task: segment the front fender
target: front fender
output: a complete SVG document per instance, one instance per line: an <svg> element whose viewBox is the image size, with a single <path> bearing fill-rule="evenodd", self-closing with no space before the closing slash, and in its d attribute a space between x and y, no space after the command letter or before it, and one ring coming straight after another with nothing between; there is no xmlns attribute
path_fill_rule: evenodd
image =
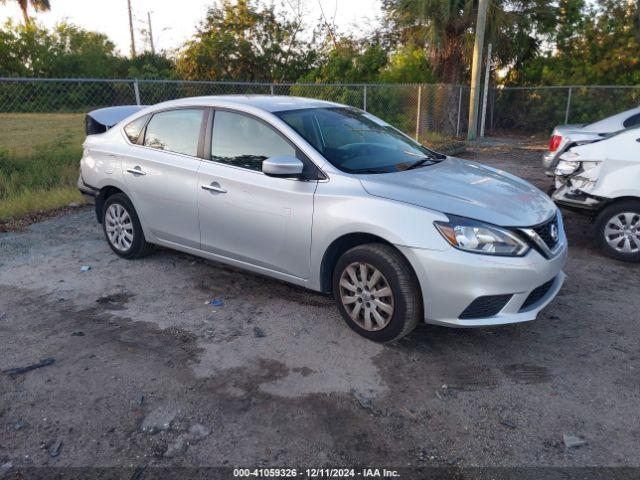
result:
<svg viewBox="0 0 640 480"><path fill-rule="evenodd" d="M381 238L387 242L398 246L443 251L451 247L434 228L433 221L446 221L447 217L441 213L416 206L374 196L367 194L358 182L349 185L343 180L335 181L335 175L330 182L319 184L315 197L309 287L317 290L321 289L322 260L326 251L333 242L343 236L356 233L373 235Z"/></svg>

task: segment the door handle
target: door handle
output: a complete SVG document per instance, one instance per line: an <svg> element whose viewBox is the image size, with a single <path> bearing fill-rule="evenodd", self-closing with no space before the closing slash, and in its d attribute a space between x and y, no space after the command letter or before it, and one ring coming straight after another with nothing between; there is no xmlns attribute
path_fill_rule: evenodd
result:
<svg viewBox="0 0 640 480"><path fill-rule="evenodd" d="M126 170L127 172L135 175L139 175L143 176L147 174L143 171L141 169L139 166L134 167L136 168L131 168Z"/></svg>
<svg viewBox="0 0 640 480"><path fill-rule="evenodd" d="M223 189L217 182L215 182L209 185L202 185L201 188L205 190L217 193L227 193L227 190Z"/></svg>

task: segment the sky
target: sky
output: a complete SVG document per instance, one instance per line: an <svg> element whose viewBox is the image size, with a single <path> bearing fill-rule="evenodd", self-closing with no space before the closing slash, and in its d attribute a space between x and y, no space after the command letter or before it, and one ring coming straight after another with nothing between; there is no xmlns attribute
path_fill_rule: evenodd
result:
<svg viewBox="0 0 640 480"><path fill-rule="evenodd" d="M207 7L213 4L216 0L182 0L178 2L164 0L131 0L136 32L136 48L139 52L149 45L140 30L146 28L147 11L151 12L153 34L156 50L174 50L195 33L197 25L204 19ZM120 53L128 55L130 51L129 29L127 10L127 0L51 0L52 11L35 13L36 20L49 27L64 19L88 30L96 31L106 34L116 45ZM309 27L315 26L320 15L320 3L328 19L333 18L338 31L359 33L366 31L378 24L376 19L380 12L380 0L302 0L306 11L305 20ZM0 5L0 20L2 24L9 17L21 22L22 17L16 2L9 1L6 5Z"/></svg>

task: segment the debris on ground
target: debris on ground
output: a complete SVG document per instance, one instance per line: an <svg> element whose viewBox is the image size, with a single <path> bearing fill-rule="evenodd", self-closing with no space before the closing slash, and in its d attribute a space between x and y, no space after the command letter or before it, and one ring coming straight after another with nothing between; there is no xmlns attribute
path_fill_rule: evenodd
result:
<svg viewBox="0 0 640 480"><path fill-rule="evenodd" d="M210 429L203 425L199 424L194 424L189 428L188 433L184 433L178 436L175 441L169 444L163 456L167 458L172 458L185 452L190 445L196 443L205 438L210 434Z"/></svg>
<svg viewBox="0 0 640 480"><path fill-rule="evenodd" d="M142 406L144 402L145 397L144 394L139 394L136 398L135 402L137 405Z"/></svg>
<svg viewBox="0 0 640 480"><path fill-rule="evenodd" d="M351 393L358 402L362 408L369 410L373 410L373 402L372 398L361 393L354 389L353 390L352 388Z"/></svg>
<svg viewBox="0 0 640 480"><path fill-rule="evenodd" d="M180 434L174 442L169 445L163 455L164 457L171 458L181 454L185 452L188 446L189 435L185 434Z"/></svg>
<svg viewBox="0 0 640 480"><path fill-rule="evenodd" d="M48 447L48 453L50 457L54 458L58 456L60 454L63 443L60 439L59 439L54 442Z"/></svg>
<svg viewBox="0 0 640 480"><path fill-rule="evenodd" d="M12 377L40 368L53 364L56 360L53 358L46 358L37 363L23 367L18 367L5 370L3 372Z"/></svg>
<svg viewBox="0 0 640 480"><path fill-rule="evenodd" d="M28 425L21 419L20 419L15 422L14 421L13 427L16 431L20 430L26 427Z"/></svg>
<svg viewBox="0 0 640 480"><path fill-rule="evenodd" d="M254 336L257 338L262 338L266 337L266 333L259 327L255 326L253 330L254 332Z"/></svg>
<svg viewBox="0 0 640 480"><path fill-rule="evenodd" d="M214 300L206 301L205 304L210 305L216 307L223 306L224 303L223 300L219 299L212 299Z"/></svg>
<svg viewBox="0 0 640 480"><path fill-rule="evenodd" d="M211 433L210 429L203 425L199 424L193 424L189 429L189 434L193 440L198 441L207 437Z"/></svg>
<svg viewBox="0 0 640 480"><path fill-rule="evenodd" d="M130 479L131 480L141 480L143 477L146 469L146 465L141 465L136 468L133 473Z"/></svg>
<svg viewBox="0 0 640 480"><path fill-rule="evenodd" d="M73 331L71 335L73 336L80 337L85 335L84 332L80 331Z"/></svg>
<svg viewBox="0 0 640 480"><path fill-rule="evenodd" d="M90 271L92 267L87 265L82 265L80 269L80 272L86 272Z"/></svg>
<svg viewBox="0 0 640 480"><path fill-rule="evenodd" d="M500 421L500 424L508 428L512 429L516 429L516 424L511 421L507 419L504 419Z"/></svg>
<svg viewBox="0 0 640 480"><path fill-rule="evenodd" d="M0 479L4 477L11 469L13 465L12 464L11 462L8 462L1 465L0 466Z"/></svg>
<svg viewBox="0 0 640 480"><path fill-rule="evenodd" d="M571 435L564 434L563 437L563 441L566 448L576 448L587 444L587 442L583 439L579 437Z"/></svg>
<svg viewBox="0 0 640 480"><path fill-rule="evenodd" d="M6 317L6 313L2 312L0 312L0 320L4 319Z"/></svg>
<svg viewBox="0 0 640 480"><path fill-rule="evenodd" d="M174 409L165 406L161 406L150 412L143 421L141 428L143 432L153 435L161 431L165 431L169 429L178 412Z"/></svg>

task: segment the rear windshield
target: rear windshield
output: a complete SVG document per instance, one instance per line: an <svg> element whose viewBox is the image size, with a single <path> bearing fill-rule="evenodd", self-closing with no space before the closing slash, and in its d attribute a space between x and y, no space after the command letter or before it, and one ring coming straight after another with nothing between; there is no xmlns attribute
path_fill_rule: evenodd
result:
<svg viewBox="0 0 640 480"><path fill-rule="evenodd" d="M403 134L392 126L372 115L354 108L341 107L301 109L274 113L296 131L333 165L343 171L351 173L385 173L406 170L412 168L427 166L447 157L426 148Z"/></svg>

